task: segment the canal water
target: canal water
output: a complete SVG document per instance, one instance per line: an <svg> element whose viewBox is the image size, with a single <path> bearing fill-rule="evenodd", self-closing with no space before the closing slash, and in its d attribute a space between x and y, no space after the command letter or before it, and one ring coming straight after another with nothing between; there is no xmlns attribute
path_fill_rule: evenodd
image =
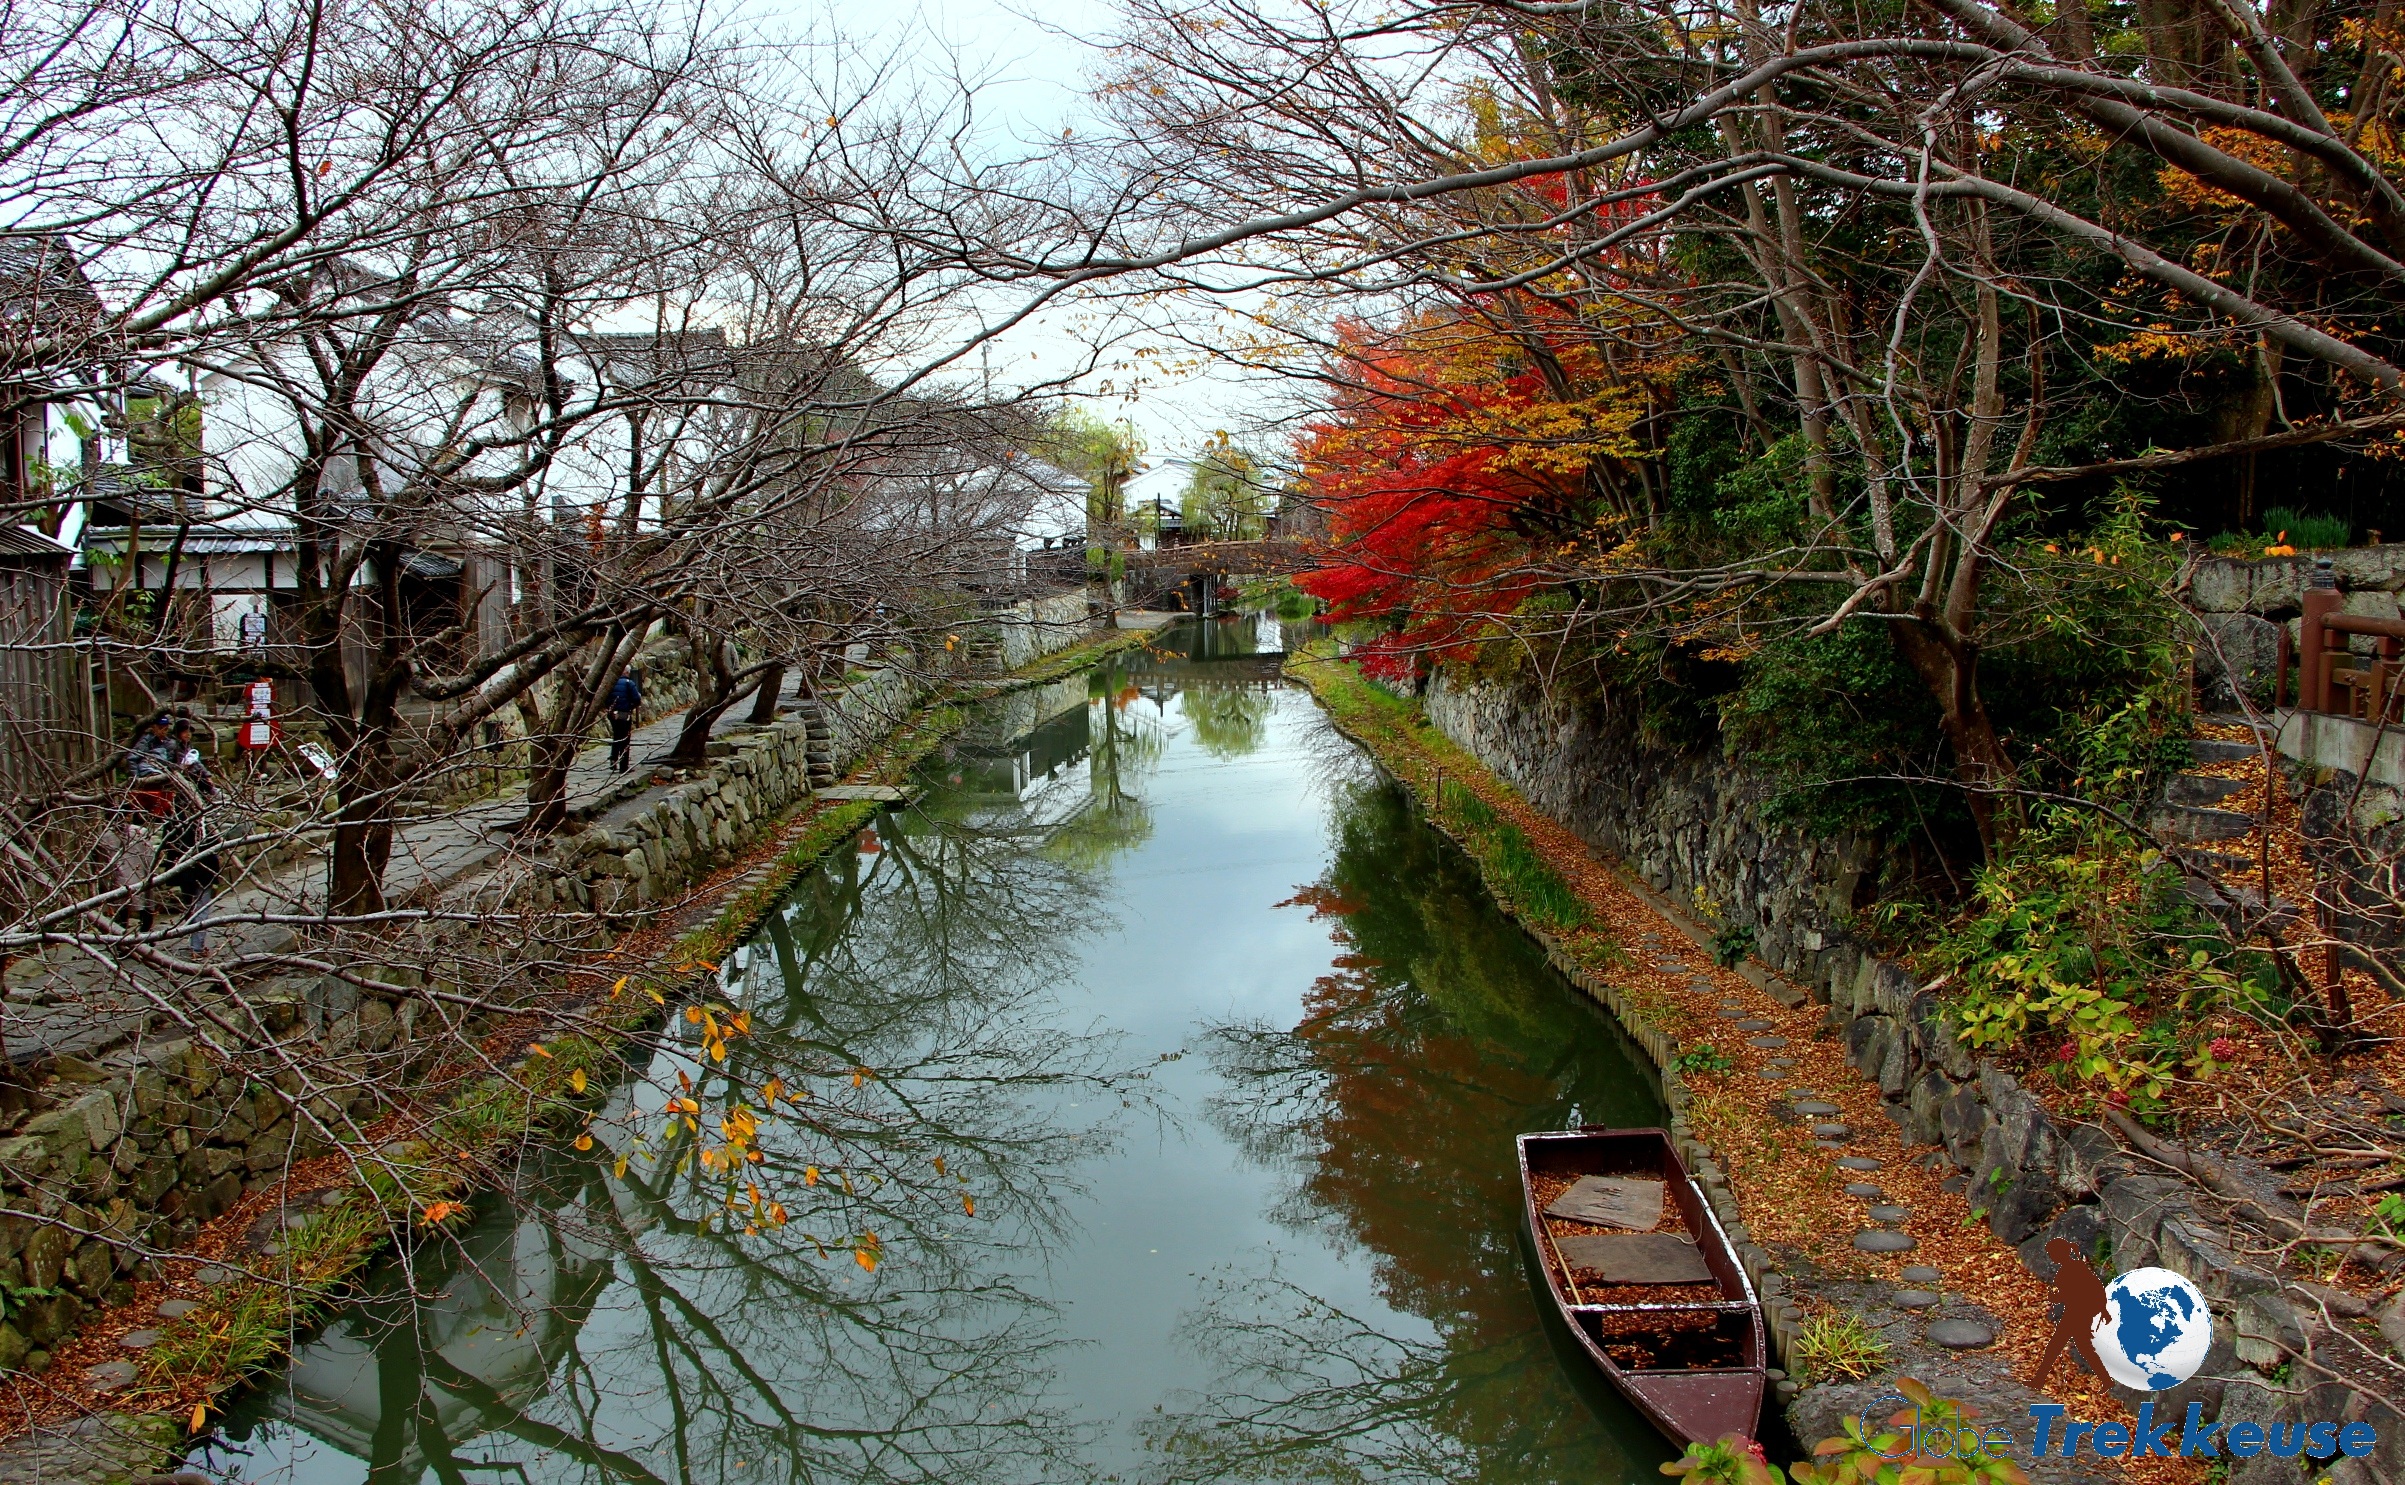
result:
<svg viewBox="0 0 2405 1485"><path fill-rule="evenodd" d="M755 940L720 968L719 1008L631 1066L584 1150L536 1158L455 1243L430 1242L394 1261L191 1459L214 1477L337 1485L448 1481L1080 1482L1631 1481L1653 1478L1666 1446L1587 1373L1537 1299L1519 1221L1511 1136L1526 1129L1660 1122L1657 1088L1625 1040L1493 909L1468 865L1276 669L1288 632L1266 617L1165 630L1152 652L991 704L923 773L916 803L888 814L805 878Z"/></svg>

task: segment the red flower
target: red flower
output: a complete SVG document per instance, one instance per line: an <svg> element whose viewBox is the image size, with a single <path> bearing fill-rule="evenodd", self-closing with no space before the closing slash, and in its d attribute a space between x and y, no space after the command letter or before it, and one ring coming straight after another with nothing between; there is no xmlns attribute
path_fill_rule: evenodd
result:
<svg viewBox="0 0 2405 1485"><path fill-rule="evenodd" d="M2216 1037L2209 1042L2208 1051L2213 1059L2220 1062L2233 1062L2238 1054L2238 1045L2229 1037Z"/></svg>
<svg viewBox="0 0 2405 1485"><path fill-rule="evenodd" d="M2115 1109L2125 1109L2130 1101L2127 1093L2120 1090L2111 1090L2105 1096L2104 1101L2108 1107Z"/></svg>
<svg viewBox="0 0 2405 1485"><path fill-rule="evenodd" d="M2068 1064L2073 1061L2077 1054L2077 1048L2075 1043L2067 1041L2058 1048L2055 1058L2056 1062Z"/></svg>

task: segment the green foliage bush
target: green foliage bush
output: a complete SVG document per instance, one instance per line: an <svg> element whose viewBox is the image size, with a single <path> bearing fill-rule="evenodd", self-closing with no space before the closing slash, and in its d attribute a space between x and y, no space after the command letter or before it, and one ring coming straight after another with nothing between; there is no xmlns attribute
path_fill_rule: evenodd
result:
<svg viewBox="0 0 2405 1485"><path fill-rule="evenodd" d="M2144 1113L2160 1107L2170 1081L2184 1072L2207 1075L2215 1066L2201 1028L2206 1017L2226 1010L2263 1010L2257 975L2212 922L2180 891L2180 872L2149 839L2122 822L2152 794L2166 754L2186 729L2159 691L2141 696L2077 732L2078 797L2033 808L2027 827L2000 858L1978 872L1965 910L1933 938L1924 957L1951 978L1950 1013L1960 1038L1980 1051L2039 1043L2060 1079L2100 1088L2105 1102Z"/></svg>
<svg viewBox="0 0 2405 1485"><path fill-rule="evenodd" d="M2352 527L2345 518L2319 513L2308 513L2291 507L2279 506L2264 510L2257 524L2268 540L2284 540L2285 544L2301 549L2334 549L2348 546Z"/></svg>

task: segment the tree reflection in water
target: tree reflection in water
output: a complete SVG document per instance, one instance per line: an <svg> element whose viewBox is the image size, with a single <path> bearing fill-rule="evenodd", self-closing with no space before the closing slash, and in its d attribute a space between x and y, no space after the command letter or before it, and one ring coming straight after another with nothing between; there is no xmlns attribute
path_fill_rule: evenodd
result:
<svg viewBox="0 0 2405 1485"><path fill-rule="evenodd" d="M968 755L944 763L965 771L934 812L886 819L798 886L791 902L722 971L721 1005L749 1013L748 1030L711 1052L704 1027L678 1016L592 1124L591 1151L530 1162L469 1233L386 1266L374 1294L297 1353L287 1384L238 1413L228 1432L236 1450L195 1460L246 1477L406 1482L500 1476L550 1480L918 1482L1079 1480L1084 1436L1049 1393L1049 1356L1060 1343L1050 1307L1003 1278L1056 1239L1080 1166L1111 1138L1061 1122L1059 1096L1144 1101L1144 1075L1117 1069L1111 1036L1058 1022L1049 997L1079 935L1098 929L1092 880L1141 811L1126 777L1159 755L1140 724L1078 697L1073 726L998 776ZM758 1159L707 1169L696 1153L724 1146L706 1120L775 1080L790 1091L756 1133ZM1055 765L1089 751L1088 724L1102 737L1090 780ZM670 1103L689 1096L710 1115L672 1120Z"/></svg>
<svg viewBox="0 0 2405 1485"><path fill-rule="evenodd" d="M1214 1062L1229 1085L1212 1114L1250 1156L1294 1173L1279 1219L1293 1228L1335 1229L1373 1268L1390 1316L1348 1315L1270 1273L1234 1273L1188 1318L1186 1338L1216 1365L1218 1387L1149 1430L1161 1480L1578 1480L1651 1474L1645 1434L1612 1399L1576 1394L1555 1362L1524 1263L1511 1135L1528 1129L1659 1122L1658 1096L1628 1048L1595 1008L1575 998L1483 894L1468 863L1418 820L1393 786L1357 779L1336 785L1336 851L1328 872L1289 903L1326 923L1342 951L1308 996L1297 1026L1223 1025L1210 1036Z"/></svg>

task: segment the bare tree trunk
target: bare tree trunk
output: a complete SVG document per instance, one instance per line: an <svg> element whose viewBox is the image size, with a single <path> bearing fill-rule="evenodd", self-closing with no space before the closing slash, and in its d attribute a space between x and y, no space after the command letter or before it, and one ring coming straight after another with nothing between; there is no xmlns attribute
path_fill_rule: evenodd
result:
<svg viewBox="0 0 2405 1485"><path fill-rule="evenodd" d="M775 720L786 671L783 661L775 661L763 672L756 694L753 708L746 720L753 725L767 725Z"/></svg>

